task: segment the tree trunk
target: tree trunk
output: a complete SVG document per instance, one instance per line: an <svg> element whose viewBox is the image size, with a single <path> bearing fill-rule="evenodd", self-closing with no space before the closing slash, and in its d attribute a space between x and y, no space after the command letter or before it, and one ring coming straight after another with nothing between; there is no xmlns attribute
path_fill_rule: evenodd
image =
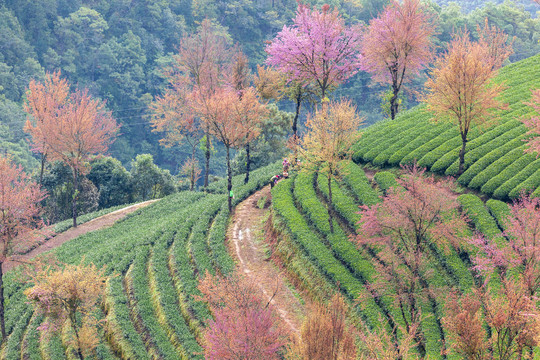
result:
<svg viewBox="0 0 540 360"><path fill-rule="evenodd" d="M191 184L190 187L190 191L194 191L195 179L195 149L196 149L194 145L192 148L192 156L191 161L192 159L191 168L190 180Z"/></svg>
<svg viewBox="0 0 540 360"><path fill-rule="evenodd" d="M296 109L295 116L293 120L292 128L293 134L293 138L295 143L294 146L295 146L294 151L294 166L296 166L298 162L298 158L297 141L298 137L297 132L297 127L299 115L300 113L302 96L302 92L303 91L299 90L296 99Z"/></svg>
<svg viewBox="0 0 540 360"><path fill-rule="evenodd" d="M331 185L332 173L330 170L328 173L328 181L329 197L329 201L327 209L328 211L329 220L330 232L333 233L334 231L333 225L332 206L332 190Z"/></svg>
<svg viewBox="0 0 540 360"><path fill-rule="evenodd" d="M244 184L247 184L249 180L250 170L250 145L248 142L246 145L246 175L244 180Z"/></svg>
<svg viewBox="0 0 540 360"><path fill-rule="evenodd" d="M210 137L209 128L207 125L206 134L206 148L205 155L206 159L205 170L204 189L205 193L207 190L209 178L210 157L211 154L210 149Z"/></svg>
<svg viewBox="0 0 540 360"><path fill-rule="evenodd" d="M232 172L230 164L230 148L226 146L226 151L227 169L227 173L228 181L227 185L228 203L228 207L230 213L232 210L232 198L231 194L232 188Z"/></svg>
<svg viewBox="0 0 540 360"><path fill-rule="evenodd" d="M80 339L79 332L77 327L76 318L76 313L69 315L72 329L74 332L77 344L77 354L80 360L84 360L82 352Z"/></svg>
<svg viewBox="0 0 540 360"><path fill-rule="evenodd" d="M393 95L390 100L390 105L391 119L394 120L399 110L398 95L399 91L398 89L394 87L393 90Z"/></svg>
<svg viewBox="0 0 540 360"><path fill-rule="evenodd" d="M460 176L464 171L464 159L466 146L467 140L467 135L465 134L466 135L462 135L462 146L459 153L459 167L457 176Z"/></svg>
<svg viewBox="0 0 540 360"><path fill-rule="evenodd" d="M77 208L78 188L78 171L75 169L73 169L73 181L74 179L73 187L72 208L73 227L76 228L77 226Z"/></svg>
<svg viewBox="0 0 540 360"><path fill-rule="evenodd" d="M4 262L0 262L0 329L2 338L1 343L1 344L5 344L7 337L5 327L5 318L4 303L4 299L3 278L3 271L2 267Z"/></svg>
<svg viewBox="0 0 540 360"><path fill-rule="evenodd" d="M40 173L39 182L40 188L42 185L44 172L44 168L46 160L46 154L42 154L41 159L41 164Z"/></svg>

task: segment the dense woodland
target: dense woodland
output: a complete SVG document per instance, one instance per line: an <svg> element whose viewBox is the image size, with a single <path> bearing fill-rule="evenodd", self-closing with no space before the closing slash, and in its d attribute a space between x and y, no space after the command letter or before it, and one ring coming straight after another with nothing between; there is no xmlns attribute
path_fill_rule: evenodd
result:
<svg viewBox="0 0 540 360"><path fill-rule="evenodd" d="M241 44L252 68L265 61L264 42L271 39L293 16L296 6L296 1L160 1L5 1L0 2L2 43L0 47L1 127L0 137L3 149L16 153L20 161L30 170L35 166L23 141L24 135L22 129L26 116L22 109L22 103L30 78L42 79L46 71L61 71L74 87L88 87L92 95L107 101L107 106L121 125L121 135L112 147L111 155L128 167L138 154L151 153L156 163L176 174L188 151L184 148L165 148L158 146L159 135L151 131L148 114L148 104L164 90L163 67L170 62L182 36L193 32L204 18L212 19L232 41ZM454 28L466 25L474 32L476 25L486 17L510 35L517 37L511 61L522 59L538 52L539 20L520 5L513 2L497 4L487 3L470 12L469 8L462 12L457 4L439 6L433 3L432 7L438 14L439 47L443 50ZM333 96L347 96L353 100L371 123L381 118L381 94L386 88L373 85L368 74L360 72ZM381 10L386 1L335 1L329 3L341 11L349 23L367 22ZM409 106L416 104L416 97L412 94L403 100ZM293 105L283 101L280 110L294 111ZM224 172L217 161L213 166L216 174L222 176ZM411 90L419 90L423 81L421 77Z"/></svg>

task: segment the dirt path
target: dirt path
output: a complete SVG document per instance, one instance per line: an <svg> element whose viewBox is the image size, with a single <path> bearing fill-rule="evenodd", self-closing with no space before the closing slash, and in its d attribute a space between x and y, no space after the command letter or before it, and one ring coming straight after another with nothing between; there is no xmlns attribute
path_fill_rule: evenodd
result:
<svg viewBox="0 0 540 360"><path fill-rule="evenodd" d="M2 268L3 272L8 271L18 266L22 263L15 260L28 261L34 257L57 247L72 239L92 231L103 229L111 226L116 222L131 213L158 200L149 200L114 211L80 225L75 228L71 228L53 237L24 255L17 255L13 257L14 260L8 260L4 263Z"/></svg>
<svg viewBox="0 0 540 360"><path fill-rule="evenodd" d="M228 231L230 250L238 261L238 268L248 276L255 279L265 297L270 300L272 296L276 291L276 287L280 288L271 301L281 317L293 332L299 332L301 322L305 308L286 285L286 278L274 264L270 261L267 252L267 245L261 238L264 216L269 209L260 209L257 205L259 199L270 196L270 189L268 185L262 190L254 194L237 206L233 217L233 221Z"/></svg>

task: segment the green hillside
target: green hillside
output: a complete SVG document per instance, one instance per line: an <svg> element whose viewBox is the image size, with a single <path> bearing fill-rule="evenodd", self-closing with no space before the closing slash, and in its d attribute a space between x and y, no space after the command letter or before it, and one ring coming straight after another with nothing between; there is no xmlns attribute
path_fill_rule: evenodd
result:
<svg viewBox="0 0 540 360"><path fill-rule="evenodd" d="M225 191L226 183L222 181L213 185L214 194L198 192L182 192L172 195L133 213L112 227L80 236L55 250L56 257L60 262L77 264L84 258L85 262L106 268L107 275L117 275L108 281L104 305L100 312L100 318L106 319L95 359L202 359L201 337L203 322L211 315L205 304L194 299L193 295L200 294L197 287L199 275L206 272L227 274L233 269L234 263L225 246L225 236L229 216ZM50 339L43 337L37 329L44 319L33 311L23 293L24 287L19 281L18 271L11 271L6 276L5 288L6 300L6 329L9 337L0 355L0 359L73 359L72 349L66 347L67 326L61 334ZM271 176L281 170L281 164L277 163L252 172L249 184L243 185L243 174L234 178L235 205L266 184Z"/></svg>
<svg viewBox="0 0 540 360"><path fill-rule="evenodd" d="M465 155L465 172L457 179L460 184L499 199L515 198L522 189L534 190L536 195L540 195L540 161L534 154L524 154L524 141L526 129L518 119L531 113L531 109L523 103L531 99L531 89L540 88L540 54L505 67L500 70L497 81L506 83L507 87L502 96L502 100L509 105L507 110L502 111L494 124L484 129L474 129L470 132ZM422 105L400 114L394 121L386 120L367 128L359 142L355 145L353 160L358 163L370 163L378 167L389 167L411 163L416 160L420 166L428 168L432 172L449 175L456 175L458 168L458 154L461 144L458 128L449 124L432 122L432 114L427 113Z"/></svg>

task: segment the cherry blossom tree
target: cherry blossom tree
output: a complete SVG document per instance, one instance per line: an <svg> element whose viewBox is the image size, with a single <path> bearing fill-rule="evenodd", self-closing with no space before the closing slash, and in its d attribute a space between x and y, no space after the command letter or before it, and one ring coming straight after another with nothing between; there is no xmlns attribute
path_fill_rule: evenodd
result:
<svg viewBox="0 0 540 360"><path fill-rule="evenodd" d="M540 288L540 199L523 194L510 206L510 214L504 224L505 229L504 234L509 241L496 243L492 240L484 238L481 234L475 237L470 241L482 250L474 260L476 268L484 275L488 277L495 273L504 278L508 271L521 277L524 285L530 296L534 296Z"/></svg>
<svg viewBox="0 0 540 360"><path fill-rule="evenodd" d="M268 54L267 64L275 67L287 75L289 79L297 81L304 86L314 83L318 89L318 94L321 100L326 98L328 92L336 87L358 71L359 65L358 53L360 48L360 26L347 27L343 19L339 14L337 9L331 10L329 5L324 5L321 10L312 9L307 5L299 3L292 27L284 26L273 41L265 48Z"/></svg>
<svg viewBox="0 0 540 360"><path fill-rule="evenodd" d="M451 295L446 305L446 315L442 320L452 339L450 351L457 353L465 359L478 360L499 360L528 359L534 348L538 346L537 330L540 313L537 308L536 303L537 298L529 296L528 291L520 279L510 278L503 280L499 286L474 289L472 293L459 296Z"/></svg>
<svg viewBox="0 0 540 360"><path fill-rule="evenodd" d="M403 85L419 74L420 70L430 61L433 55L433 39L435 32L435 25L433 17L419 0L406 0L402 2L393 0L378 17L371 20L368 28L362 38L361 44L362 48L361 69L372 74L375 81L385 84L390 84L392 89L392 96L390 100L390 115L393 120L399 111L398 97Z"/></svg>
<svg viewBox="0 0 540 360"><path fill-rule="evenodd" d="M104 274L104 269L98 269L94 264L88 266L80 265L67 265L63 268L52 271L49 267L42 269L32 276L34 286L25 290L25 294L38 312L44 315L46 319L39 329L48 333L57 332L62 329L62 325L68 322L75 335L68 340L73 347L79 359L90 356L98 345L99 341L97 330L98 320L95 313L99 305L99 300L103 297L107 278Z"/></svg>
<svg viewBox="0 0 540 360"><path fill-rule="evenodd" d="M304 161L303 168L309 171L323 171L327 177L329 192L329 198L330 206L332 203L332 181L338 174L343 160L350 159L352 155L351 148L360 135L358 130L364 119L356 115L356 109L349 100L340 102L330 102L330 105L318 110L314 116L308 117L306 124L307 132L302 140L300 151ZM332 207L328 206L329 223L331 232L333 232L333 218Z"/></svg>
<svg viewBox="0 0 540 360"><path fill-rule="evenodd" d="M200 100L194 104L194 109L201 115L209 129L211 135L215 137L224 144L226 151L227 174L228 180L227 187L229 212L232 210L232 169L230 163L230 150L242 146L247 135L246 127L243 124L245 113L254 109L249 106L243 108L243 104L237 93L234 89L222 87L216 90L212 96L208 98L196 97ZM256 107L261 104L251 104Z"/></svg>
<svg viewBox="0 0 540 360"><path fill-rule="evenodd" d="M117 125L110 112L105 110L105 105L102 101L94 99L89 95L87 90L78 90L69 94L54 110L54 116L44 117L45 121L39 122L39 118L35 119L36 123L29 119L25 129L30 133L36 151L46 154L52 160L59 160L71 168L73 179L72 214L74 227L77 227L77 202L80 176L86 172L86 164L90 156L107 151L109 145L113 140L118 129ZM46 85L35 84L29 91L28 97L40 96L46 99L58 97L55 93L57 89L53 86ZM60 86L63 82L53 76L47 81ZM32 88L39 93L32 94Z"/></svg>
<svg viewBox="0 0 540 360"><path fill-rule="evenodd" d="M191 143L193 152L203 132L205 137L205 165L204 186L205 190L208 185L210 167L211 145L211 137L209 123L202 119L203 113L196 111L199 107L211 98L217 89L223 85L224 79L224 70L231 61L231 50L228 44L227 36L218 30L209 19L204 19L196 33L186 36L181 39L178 51L171 66L167 67L164 72L168 85L164 95L158 97L151 107L153 111L153 125L156 131L165 132L164 144L171 145L185 140L194 139Z"/></svg>
<svg viewBox="0 0 540 360"><path fill-rule="evenodd" d="M69 95L69 85L66 79L61 79L59 71L53 74L47 73L43 83L39 82L34 79L30 81L24 106L25 111L29 114L29 118L26 123L24 130L31 135L33 149L41 154L41 164L39 182L40 186L42 184L44 169L49 149L48 148L45 140L52 123L55 119L61 106L65 104Z"/></svg>
<svg viewBox="0 0 540 360"><path fill-rule="evenodd" d="M11 254L15 244L21 242L31 242L36 236L35 229L40 227L44 224L39 220L40 210L39 203L45 198L45 193L41 191L39 185L32 181L29 175L24 172L21 167L13 164L9 157L0 156L0 244L1 248L0 255L0 329L2 337L2 344L6 339L3 276L2 266L10 254Z"/></svg>
<svg viewBox="0 0 540 360"><path fill-rule="evenodd" d="M437 181L432 177L424 177L424 171L415 166L407 169L407 174L398 180L399 186L390 189L381 203L371 206L360 206L362 218L356 240L359 245L376 245L381 247L380 256L381 262L374 263L379 270L379 277L372 286L374 291L392 296L396 299L396 305L402 314L407 334L411 331L415 322L421 318L420 301L428 295L426 286L430 273L429 257L431 244L435 245L444 251L462 246L464 232L467 228L466 220L458 211L457 196L451 191L452 183L448 180ZM425 349L424 340L420 333L415 333L415 340L423 353Z"/></svg>
<svg viewBox="0 0 540 360"><path fill-rule="evenodd" d="M430 72L430 77L426 83L427 94L423 100L427 105L427 109L434 114L435 121L448 121L458 125L462 141L462 146L459 153L459 163L458 176L464 172L464 160L469 131L473 125L482 125L495 117L494 110L506 108L497 98L505 86L492 82L499 67L511 52L511 45L506 43L506 35L496 30L490 29L480 30L481 38L479 42L472 42L466 30L458 33L450 43L448 51L436 59L435 68ZM492 44L504 45L506 49L495 50Z"/></svg>
<svg viewBox="0 0 540 360"><path fill-rule="evenodd" d="M278 353L284 346L288 335L282 323L269 302L263 298L261 292L254 279L246 277L240 274L233 274L225 279L211 275L207 272L204 278L199 284L199 288L214 314L214 319L209 321L209 326L205 336L205 358L213 360L231 360L235 359L256 360L276 360L281 358Z"/></svg>

